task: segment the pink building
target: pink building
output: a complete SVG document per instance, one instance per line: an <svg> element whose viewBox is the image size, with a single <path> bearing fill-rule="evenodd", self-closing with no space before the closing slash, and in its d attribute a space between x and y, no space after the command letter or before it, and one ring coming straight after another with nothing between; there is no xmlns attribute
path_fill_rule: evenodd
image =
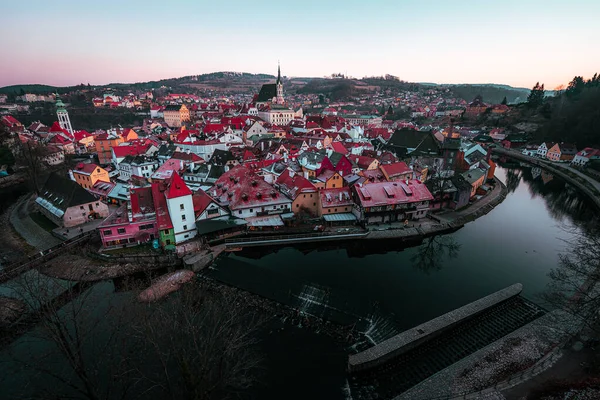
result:
<svg viewBox="0 0 600 400"><path fill-rule="evenodd" d="M106 219L98 228L103 244L104 248L113 248L119 246L131 246L149 242L158 237L158 232L154 202L151 187L132 188L130 193L131 199L128 208L124 205Z"/></svg>

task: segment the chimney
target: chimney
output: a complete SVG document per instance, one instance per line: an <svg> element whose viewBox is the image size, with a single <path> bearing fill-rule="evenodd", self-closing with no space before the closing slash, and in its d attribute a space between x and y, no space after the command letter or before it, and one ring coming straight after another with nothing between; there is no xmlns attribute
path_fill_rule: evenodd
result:
<svg viewBox="0 0 600 400"><path fill-rule="evenodd" d="M309 176L308 171L304 171L304 178L308 179Z"/></svg>
<svg viewBox="0 0 600 400"><path fill-rule="evenodd" d="M229 165L226 164L224 167L224 171L227 172L228 172L230 168Z"/></svg>
<svg viewBox="0 0 600 400"><path fill-rule="evenodd" d="M342 199L342 195L343 197L341 190L339 193L339 200L341 203Z"/></svg>
<svg viewBox="0 0 600 400"><path fill-rule="evenodd" d="M293 178L295 175L295 171L291 170L289 170L289 174L290 178Z"/></svg>

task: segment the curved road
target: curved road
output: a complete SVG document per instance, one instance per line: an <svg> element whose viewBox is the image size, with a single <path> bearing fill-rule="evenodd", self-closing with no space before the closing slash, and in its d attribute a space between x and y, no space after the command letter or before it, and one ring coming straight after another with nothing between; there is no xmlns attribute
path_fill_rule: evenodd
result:
<svg viewBox="0 0 600 400"><path fill-rule="evenodd" d="M27 243L39 250L46 250L63 242L41 227L30 218L28 209L31 196L27 195L20 198L15 206L11 211L10 217L10 222L19 235L23 237Z"/></svg>

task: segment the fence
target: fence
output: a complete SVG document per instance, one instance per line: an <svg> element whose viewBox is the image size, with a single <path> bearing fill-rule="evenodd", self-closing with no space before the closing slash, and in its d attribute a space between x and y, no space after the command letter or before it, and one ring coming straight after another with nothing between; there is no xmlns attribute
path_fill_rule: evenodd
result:
<svg viewBox="0 0 600 400"><path fill-rule="evenodd" d="M0 273L0 283L5 282L36 266L41 264L61 254L66 250L70 249L76 245L84 243L98 233L95 231L88 231L65 241L56 246L40 252L29 259L7 265Z"/></svg>
<svg viewBox="0 0 600 400"><path fill-rule="evenodd" d="M364 237L368 234L367 232L360 233L342 234L330 232L319 232L315 233L298 234L282 235L262 236L246 238L226 239L225 242L226 245L240 244L258 242L292 241L301 239L324 238L340 239Z"/></svg>

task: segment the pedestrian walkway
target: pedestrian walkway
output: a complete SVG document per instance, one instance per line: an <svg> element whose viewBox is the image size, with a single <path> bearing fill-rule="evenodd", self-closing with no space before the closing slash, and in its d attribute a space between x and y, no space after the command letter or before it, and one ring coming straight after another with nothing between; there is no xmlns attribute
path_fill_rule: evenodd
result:
<svg viewBox="0 0 600 400"><path fill-rule="evenodd" d="M42 251L62 243L62 240L55 237L49 232L44 229L31 219L29 213L29 202L31 197L28 195L20 198L15 207L11 210L10 219L10 223L21 237L30 245Z"/></svg>

